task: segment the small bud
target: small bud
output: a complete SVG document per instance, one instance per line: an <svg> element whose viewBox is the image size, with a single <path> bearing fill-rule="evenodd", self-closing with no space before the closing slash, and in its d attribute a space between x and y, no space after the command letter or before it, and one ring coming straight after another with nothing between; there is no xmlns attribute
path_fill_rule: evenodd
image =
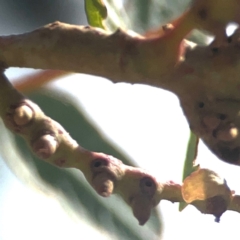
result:
<svg viewBox="0 0 240 240"><path fill-rule="evenodd" d="M219 222L221 216L227 209L231 201L232 193L227 184L225 180L216 173L208 169L199 169L186 178L183 183L182 190L182 195L185 202L190 203L196 207L200 212L207 214L211 214L215 216L217 221Z"/></svg>
<svg viewBox="0 0 240 240"><path fill-rule="evenodd" d="M26 105L22 105L15 109L13 117L15 123L20 126L23 126L27 124L32 120L33 116L33 112L31 108Z"/></svg>
<svg viewBox="0 0 240 240"><path fill-rule="evenodd" d="M174 29L174 26L171 24L169 23L164 25L163 24L162 28L164 32L169 32L169 31Z"/></svg>
<svg viewBox="0 0 240 240"><path fill-rule="evenodd" d="M47 159L48 158L54 154L56 150L58 145L56 139L52 136L48 134L42 136L33 143L33 149L37 156L43 159Z"/></svg>
<svg viewBox="0 0 240 240"><path fill-rule="evenodd" d="M133 214L138 221L141 226L145 224L148 220L150 218L152 206L151 201L149 201L149 199L144 197L140 195L141 196L136 196L132 198L130 205L132 209L133 213Z"/></svg>
<svg viewBox="0 0 240 240"><path fill-rule="evenodd" d="M95 176L92 182L92 184L94 188L97 192L100 195L104 197L108 197L113 193L114 189L114 183L111 179L109 175L106 173L100 173Z"/></svg>

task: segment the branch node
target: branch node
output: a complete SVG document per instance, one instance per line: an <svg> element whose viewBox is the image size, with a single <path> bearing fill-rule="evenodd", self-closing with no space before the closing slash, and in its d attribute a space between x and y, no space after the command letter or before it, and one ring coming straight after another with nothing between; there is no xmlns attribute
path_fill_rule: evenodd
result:
<svg viewBox="0 0 240 240"><path fill-rule="evenodd" d="M30 107L26 105L22 105L22 106L17 107L14 112L13 117L14 122L19 126L23 126L27 124L32 120L33 116L34 116L33 111Z"/></svg>
<svg viewBox="0 0 240 240"><path fill-rule="evenodd" d="M46 159L50 157L56 152L58 145L57 141L56 141L55 137L49 134L47 134L42 136L36 140L35 141L32 145L33 150L39 158Z"/></svg>

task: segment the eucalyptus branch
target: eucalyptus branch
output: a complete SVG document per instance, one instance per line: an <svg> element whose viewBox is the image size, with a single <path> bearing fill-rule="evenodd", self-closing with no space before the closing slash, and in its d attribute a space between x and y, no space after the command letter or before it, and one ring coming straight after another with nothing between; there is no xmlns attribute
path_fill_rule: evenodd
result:
<svg viewBox="0 0 240 240"><path fill-rule="evenodd" d="M185 201L197 207L201 212L212 214L219 218L228 207L232 210L240 212L240 200L239 196L234 198L232 193L224 182L214 180L210 187L205 185L205 180L209 186L208 178L216 174L208 170L201 171L201 169L186 178L182 186L173 182L162 183L158 182L156 178L146 171L135 167L124 165L122 161L106 154L89 151L83 148L74 140L71 137L60 124L45 115L39 107L25 97L14 88L2 72L0 76L0 115L6 126L13 132L22 136L28 144L34 154L44 161L61 168L76 168L83 172L86 179L99 195L104 197L108 197L113 193L118 193L132 209L134 215L142 226L149 218L151 213L151 209L157 205L162 200L166 200L174 202L180 202ZM204 188L211 192L211 196L204 192L204 197L199 201L193 201L199 198L194 191L189 191L189 186L196 183L199 176L204 175L203 182ZM216 198L221 200L219 205ZM215 191L211 191L211 187L214 187Z"/></svg>
<svg viewBox="0 0 240 240"><path fill-rule="evenodd" d="M24 34L0 37L0 60L7 66L23 67L47 69L58 69L68 71L86 73L106 77L115 82L141 83L163 88L173 92L179 97L183 110L189 122L190 127L195 134L199 136L220 159L235 164L240 164L240 137L238 133L240 125L237 113L239 109L239 91L240 81L238 77L240 73L239 42L239 31L233 35L229 44L220 48L195 46L189 42L182 40L189 30L186 22L185 15L178 20L178 24L158 37L146 38L139 36L133 36L121 30L112 34L101 29L81 26L75 26L58 22L52 23L34 31Z"/></svg>

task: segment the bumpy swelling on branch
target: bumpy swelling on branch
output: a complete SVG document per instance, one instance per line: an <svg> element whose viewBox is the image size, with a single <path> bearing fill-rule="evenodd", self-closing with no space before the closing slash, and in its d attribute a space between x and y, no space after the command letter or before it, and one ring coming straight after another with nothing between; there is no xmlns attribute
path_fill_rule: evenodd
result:
<svg viewBox="0 0 240 240"><path fill-rule="evenodd" d="M120 160L102 153L91 152L79 146L59 124L45 115L38 106L26 98L12 87L3 73L0 74L0 115L7 127L13 132L21 135L26 141L31 149L38 157L55 166L68 168L73 167L82 171L88 181L98 194L104 197L108 197L113 193L119 193L123 198L131 207L135 216L138 220L142 226L148 219L151 213L151 209L159 203L164 188L161 184L157 182L155 178L148 173L140 169L124 165Z"/></svg>
<svg viewBox="0 0 240 240"><path fill-rule="evenodd" d="M220 216L228 209L240 212L240 205L239 196L234 196L234 192L231 191L224 180L215 173L206 169L200 169L195 172L185 180L182 186L173 182L161 183L154 177L147 172L141 169L125 165L119 160L103 153L92 152L84 149L73 140L60 124L45 115L38 106L26 98L12 87L5 75L1 72L0 79L0 115L7 127L13 132L21 135L26 141L33 152L41 159L58 167L70 168L73 167L81 170L88 181L98 194L104 197L108 197L113 193L118 193L132 209L134 215L142 226L149 218L151 213L151 209L164 199L174 202L178 202L185 201L190 204L194 205L197 209L203 213L213 214L219 222Z"/></svg>
<svg viewBox="0 0 240 240"><path fill-rule="evenodd" d="M100 29L70 25L57 22L25 34L0 37L0 61L7 67L15 66L48 69L55 69L92 74L109 78L115 82L142 83L164 88L175 93L179 98L184 112L189 122L190 127L208 146L218 157L225 161L240 165L240 147L239 122L240 100L239 96L240 82L239 32L236 31L226 46L226 41L218 48L212 46L200 47L182 39L193 29L198 28L208 30L216 35L215 42L222 43L222 34L225 30L226 24L232 21L240 22L238 16L234 10L239 8L239 1L229 0L230 5L225 12L225 1L201 0L196 0L186 12L158 34L149 37L133 36L121 30L111 34ZM28 100L14 89L2 73L0 79L0 114L6 126L14 132L23 136L35 154L46 161L59 167L74 167L80 169L97 193L105 197L118 192L131 207L140 224L144 224L149 217L151 209L162 199L173 201L185 201L194 205L202 212L214 214L218 220L222 213L228 209L239 211L239 196L235 196L223 180L208 170L200 171L188 177L182 186L172 183L160 183L148 173L140 169L126 166L119 160L105 154L87 151L79 146L60 125L45 115L38 106ZM200 196L191 190L200 185L203 190L220 187L213 195L206 192Z"/></svg>

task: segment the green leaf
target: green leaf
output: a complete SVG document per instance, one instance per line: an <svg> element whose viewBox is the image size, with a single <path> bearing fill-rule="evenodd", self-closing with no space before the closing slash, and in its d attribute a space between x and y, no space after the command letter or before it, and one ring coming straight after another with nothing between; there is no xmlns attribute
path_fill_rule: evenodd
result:
<svg viewBox="0 0 240 240"><path fill-rule="evenodd" d="M85 220L89 224L94 224L104 231L106 231L113 235L113 239L134 239L138 240L159 238L161 234L161 220L158 212L155 209L150 219L144 227L139 226L130 209L121 198L114 196L106 199L97 195L87 182L81 172L76 169L60 169L38 159L32 155L22 138L14 136L7 138L4 127L1 127L0 142L2 142L0 149L1 154L7 151L4 157L10 167L21 180L56 197L66 211L77 215ZM46 90L30 94L29 97L41 107L46 114L63 125L72 137L84 147L91 150L104 152L113 155L120 159L126 164L133 165L131 159L110 143L98 130L94 125L84 114L82 109L74 103L74 100L66 94L60 91ZM11 155L7 150L11 148Z"/></svg>
<svg viewBox="0 0 240 240"><path fill-rule="evenodd" d="M185 161L184 163L183 176L183 180L193 172L197 170L198 166L195 166L194 163L195 160L197 155L197 151L199 139L194 133L190 132L190 135L187 148ZM182 211L188 204L184 202L180 202L179 205L179 211Z"/></svg>
<svg viewBox="0 0 240 240"><path fill-rule="evenodd" d="M94 27L99 27L108 30L112 32L117 30L119 28L123 29L127 29L126 25L129 25L128 18L128 17L124 9L120 7L119 3L115 0L107 0L103 2L104 1L98 0L85 0L85 10L89 24Z"/></svg>
<svg viewBox="0 0 240 240"><path fill-rule="evenodd" d="M107 17L107 9L105 5L102 0L85 0L85 10L89 24L94 27L105 28L103 24L103 19L104 21Z"/></svg>

